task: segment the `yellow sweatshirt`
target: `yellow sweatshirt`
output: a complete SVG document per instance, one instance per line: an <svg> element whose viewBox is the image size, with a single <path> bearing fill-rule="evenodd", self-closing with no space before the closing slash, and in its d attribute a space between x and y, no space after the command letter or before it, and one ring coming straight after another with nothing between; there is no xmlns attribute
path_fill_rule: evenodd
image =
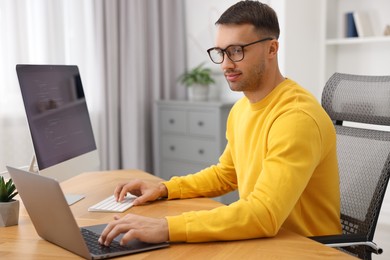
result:
<svg viewBox="0 0 390 260"><path fill-rule="evenodd" d="M281 226L304 236L335 234L341 233L340 218L340 207L339 180L337 164L335 129L329 117L314 97L292 80L286 79L261 101L252 105L246 97L242 98L233 106L227 121L227 145L217 164L191 175L180 177L173 177L170 181L164 182L168 190L168 199L197 197L202 196L217 196L238 188L240 198L237 202L211 210L189 212L176 216L167 216L170 241L178 241L197 242L219 240L235 240L275 236Z"/></svg>

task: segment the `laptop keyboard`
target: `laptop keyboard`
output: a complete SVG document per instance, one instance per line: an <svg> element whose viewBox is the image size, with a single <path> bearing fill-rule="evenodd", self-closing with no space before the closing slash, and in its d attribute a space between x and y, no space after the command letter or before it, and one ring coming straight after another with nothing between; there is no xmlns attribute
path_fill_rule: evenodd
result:
<svg viewBox="0 0 390 260"><path fill-rule="evenodd" d="M128 194L122 202L117 202L113 194L111 196L92 206L87 210L89 211L110 212L123 212L129 208L133 206L133 202L135 198L138 198L136 196Z"/></svg>
<svg viewBox="0 0 390 260"><path fill-rule="evenodd" d="M130 247L122 246L118 242L114 240L110 245L111 246L106 246L99 244L98 240L100 236L94 232L91 231L83 228L81 228L81 232L87 245L87 246L92 254L98 255L110 253L119 252L130 249L128 248Z"/></svg>

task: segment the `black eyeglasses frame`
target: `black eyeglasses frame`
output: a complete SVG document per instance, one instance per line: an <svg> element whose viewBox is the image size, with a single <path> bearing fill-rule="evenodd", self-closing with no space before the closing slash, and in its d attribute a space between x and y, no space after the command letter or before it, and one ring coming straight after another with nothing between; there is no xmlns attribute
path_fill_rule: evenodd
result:
<svg viewBox="0 0 390 260"><path fill-rule="evenodd" d="M244 45L235 45L237 44L230 45L228 46L224 49L217 47L213 47L208 49L207 51L210 58L212 62L216 64L220 64L223 63L225 55L233 62L238 62L243 60L245 55L244 52L244 48L251 45L262 42L270 40L274 40L276 38L271 37L267 37ZM238 60L232 60L227 51L231 46L237 46L242 48L242 58ZM218 50L222 52L223 54L221 62L216 62L212 59L211 54L210 52L214 50Z"/></svg>

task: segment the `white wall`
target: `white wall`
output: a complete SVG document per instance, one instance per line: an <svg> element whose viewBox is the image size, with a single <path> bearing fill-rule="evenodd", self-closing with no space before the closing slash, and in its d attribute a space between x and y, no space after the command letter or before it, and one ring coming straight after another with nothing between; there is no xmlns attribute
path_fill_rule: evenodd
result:
<svg viewBox="0 0 390 260"><path fill-rule="evenodd" d="M282 0L272 0L270 4L275 10L278 15L281 30L280 45L280 54L279 61L281 70L284 75L296 81L303 87L307 89L320 100L323 87L323 83L320 81L322 72L321 67L320 51L322 47L321 30L322 14L317 1L307 0L296 0L292 1Z"/></svg>

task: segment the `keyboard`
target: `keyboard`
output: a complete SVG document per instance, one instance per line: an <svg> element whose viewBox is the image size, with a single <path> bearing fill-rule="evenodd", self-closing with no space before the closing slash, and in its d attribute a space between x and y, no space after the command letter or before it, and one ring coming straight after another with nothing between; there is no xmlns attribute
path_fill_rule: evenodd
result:
<svg viewBox="0 0 390 260"><path fill-rule="evenodd" d="M97 255L101 255L109 253L119 252L129 250L129 247L125 246L121 246L117 241L113 240L109 246L100 245L98 242L100 235L97 234L89 230L81 228L81 232L83 236L88 248L91 253Z"/></svg>
<svg viewBox="0 0 390 260"><path fill-rule="evenodd" d="M136 196L128 194L122 202L117 202L114 196L115 195L113 195L88 208L88 211L93 212L123 212L133 206L133 202L135 198L138 198Z"/></svg>

